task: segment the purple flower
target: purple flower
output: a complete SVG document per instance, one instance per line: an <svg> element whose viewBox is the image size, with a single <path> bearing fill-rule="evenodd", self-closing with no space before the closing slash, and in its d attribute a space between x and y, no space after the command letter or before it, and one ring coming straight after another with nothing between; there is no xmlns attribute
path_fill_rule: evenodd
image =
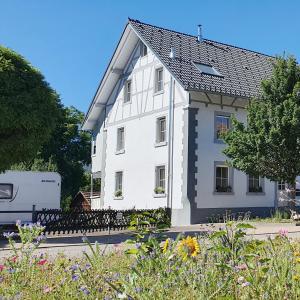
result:
<svg viewBox="0 0 300 300"><path fill-rule="evenodd" d="M9 268L8 271L10 274L15 273L17 271L15 269L11 268Z"/></svg>
<svg viewBox="0 0 300 300"><path fill-rule="evenodd" d="M16 226L19 226L17 227L21 226L21 220L16 220Z"/></svg>
<svg viewBox="0 0 300 300"><path fill-rule="evenodd" d="M82 237L82 242L84 243L88 243L89 241L87 237L85 236Z"/></svg>
<svg viewBox="0 0 300 300"><path fill-rule="evenodd" d="M244 282L244 284L243 282L241 286L243 287L246 287L250 285L250 282Z"/></svg>
<svg viewBox="0 0 300 300"><path fill-rule="evenodd" d="M74 271L78 270L79 267L78 264L74 264L76 265L72 265L70 268L70 270Z"/></svg>
<svg viewBox="0 0 300 300"><path fill-rule="evenodd" d="M89 290L85 287L80 287L80 291L82 291L85 295L89 295L90 294Z"/></svg>
<svg viewBox="0 0 300 300"><path fill-rule="evenodd" d="M79 275L77 274L73 274L72 277L72 281L77 281L79 279Z"/></svg>
<svg viewBox="0 0 300 300"><path fill-rule="evenodd" d="M3 235L5 238L11 238L17 235L16 233L12 232L4 232Z"/></svg>

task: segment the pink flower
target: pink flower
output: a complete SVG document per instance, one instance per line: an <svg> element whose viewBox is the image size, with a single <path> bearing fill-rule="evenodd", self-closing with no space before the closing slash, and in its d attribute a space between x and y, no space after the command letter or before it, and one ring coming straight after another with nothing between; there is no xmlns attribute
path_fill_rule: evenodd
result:
<svg viewBox="0 0 300 300"><path fill-rule="evenodd" d="M247 265L246 264L243 264L235 266L235 269L238 271L242 270L246 270L247 269Z"/></svg>
<svg viewBox="0 0 300 300"><path fill-rule="evenodd" d="M52 291L54 289L52 288L47 286L45 287L44 287L43 291L44 293L48 293Z"/></svg>
<svg viewBox="0 0 300 300"><path fill-rule="evenodd" d="M5 266L1 264L0 265L0 272L4 270L5 268Z"/></svg>
<svg viewBox="0 0 300 300"><path fill-rule="evenodd" d="M288 233L288 230L286 229L280 229L279 232L278 232L281 237L287 237Z"/></svg>
<svg viewBox="0 0 300 300"><path fill-rule="evenodd" d="M10 260L11 260L11 262L15 263L17 260L17 256L13 256Z"/></svg>
<svg viewBox="0 0 300 300"><path fill-rule="evenodd" d="M241 286L243 287L246 287L250 285L250 282L244 282L244 284L243 282Z"/></svg>
<svg viewBox="0 0 300 300"><path fill-rule="evenodd" d="M44 259L40 260L37 264L39 265L43 265L47 263L47 259Z"/></svg>

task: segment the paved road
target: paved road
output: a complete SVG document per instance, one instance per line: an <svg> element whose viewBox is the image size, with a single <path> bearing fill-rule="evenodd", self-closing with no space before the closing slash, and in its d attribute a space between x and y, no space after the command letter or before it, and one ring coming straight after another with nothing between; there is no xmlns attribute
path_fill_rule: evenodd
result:
<svg viewBox="0 0 300 300"><path fill-rule="evenodd" d="M42 244L37 253L47 253L50 257L58 254L59 253L63 253L71 257L78 257L83 255L83 251L90 253L89 247L82 241L82 234L73 234L75 235L48 236L46 242ZM265 239L271 236L277 235L280 230L284 230L288 232L287 235L291 238L300 238L300 227L290 223L250 223L257 228L247 230L247 236L250 238ZM89 240L93 245L96 241L100 244L100 249L105 252L118 251L123 251L128 245L124 242L131 237L131 233L127 231L121 232L111 232L110 236L108 232L92 233L86 234ZM224 227L224 224L214 224L210 225L202 224L188 226L176 227L171 228L167 234L170 237L175 238L180 233L184 233L192 235L199 235L204 234L208 231L215 230ZM0 258L8 256L10 253L8 245L5 241L0 241Z"/></svg>

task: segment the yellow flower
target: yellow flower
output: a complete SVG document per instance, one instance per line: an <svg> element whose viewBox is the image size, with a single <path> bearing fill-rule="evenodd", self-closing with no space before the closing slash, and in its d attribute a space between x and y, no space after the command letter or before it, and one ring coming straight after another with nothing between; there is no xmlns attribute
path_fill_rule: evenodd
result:
<svg viewBox="0 0 300 300"><path fill-rule="evenodd" d="M167 238L162 248L163 253L166 253L167 249L168 250L170 242L170 241L169 237L168 240Z"/></svg>
<svg viewBox="0 0 300 300"><path fill-rule="evenodd" d="M295 262L296 261L298 263L300 263L300 258L296 258Z"/></svg>
<svg viewBox="0 0 300 300"><path fill-rule="evenodd" d="M185 260L189 257L193 257L197 256L200 252L200 246L196 238L197 237L192 237L188 236L180 241L178 247L178 251L182 258Z"/></svg>
<svg viewBox="0 0 300 300"><path fill-rule="evenodd" d="M295 281L299 281L300 280L300 276L298 275L294 275L293 278Z"/></svg>
<svg viewBox="0 0 300 300"><path fill-rule="evenodd" d="M295 251L294 254L295 257L299 257L300 256L300 252L299 251Z"/></svg>

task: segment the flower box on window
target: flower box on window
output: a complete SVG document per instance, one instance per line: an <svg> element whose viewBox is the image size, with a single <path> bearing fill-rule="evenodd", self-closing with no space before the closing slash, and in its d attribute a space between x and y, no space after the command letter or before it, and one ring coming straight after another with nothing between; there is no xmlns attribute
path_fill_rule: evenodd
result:
<svg viewBox="0 0 300 300"><path fill-rule="evenodd" d="M249 187L249 192L252 193L262 193L263 191L262 187L260 186L258 187Z"/></svg>
<svg viewBox="0 0 300 300"><path fill-rule="evenodd" d="M216 192L228 193L232 192L232 187L230 186L217 186L216 188Z"/></svg>

